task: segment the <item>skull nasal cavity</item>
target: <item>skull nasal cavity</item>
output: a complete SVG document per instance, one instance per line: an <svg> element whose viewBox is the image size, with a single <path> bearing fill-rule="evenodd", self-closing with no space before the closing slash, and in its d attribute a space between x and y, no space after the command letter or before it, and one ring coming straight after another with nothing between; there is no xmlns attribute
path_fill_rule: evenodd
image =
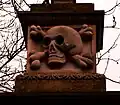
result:
<svg viewBox="0 0 120 105"><path fill-rule="evenodd" d="M49 51L52 52L56 52L55 48L53 44L51 44L50 47Z"/></svg>

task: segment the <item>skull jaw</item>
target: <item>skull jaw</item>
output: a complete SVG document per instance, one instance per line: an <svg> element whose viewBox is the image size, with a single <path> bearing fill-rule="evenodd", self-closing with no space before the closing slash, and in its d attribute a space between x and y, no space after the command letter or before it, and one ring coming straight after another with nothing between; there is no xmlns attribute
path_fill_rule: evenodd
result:
<svg viewBox="0 0 120 105"><path fill-rule="evenodd" d="M51 56L53 57L49 57L48 60L48 66L52 69L61 68L66 62L66 61L65 57L61 57L63 58L59 57Z"/></svg>

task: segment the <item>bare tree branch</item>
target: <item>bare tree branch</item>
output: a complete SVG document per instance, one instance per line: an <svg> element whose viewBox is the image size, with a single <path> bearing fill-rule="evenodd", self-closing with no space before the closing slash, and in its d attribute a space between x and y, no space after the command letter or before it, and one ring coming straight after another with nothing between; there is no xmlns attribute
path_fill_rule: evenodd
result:
<svg viewBox="0 0 120 105"><path fill-rule="evenodd" d="M113 9L112 8L110 10L108 10L108 12L111 12L111 13L109 13L107 14L107 11L105 12L105 15L110 15L114 13L118 4L118 0L116 1L116 7L113 7ZM113 10L113 11L112 10ZM112 11L112 12L111 11Z"/></svg>
<svg viewBox="0 0 120 105"><path fill-rule="evenodd" d="M105 55L110 52L110 50L114 49L117 45L116 43L120 36L120 33L115 40L112 46L105 52L98 58L97 57L98 61L96 64L97 66L101 60L101 58Z"/></svg>
<svg viewBox="0 0 120 105"><path fill-rule="evenodd" d="M120 82L113 80L107 77L105 78L112 82L120 84Z"/></svg>
<svg viewBox="0 0 120 105"><path fill-rule="evenodd" d="M116 7L120 5L120 3L117 3L116 5L109 10L107 11L105 11L105 16L106 14L106 13L110 12L116 8Z"/></svg>
<svg viewBox="0 0 120 105"><path fill-rule="evenodd" d="M109 60L110 60L108 56L107 62L104 73L102 74L105 74L107 70L109 64Z"/></svg>

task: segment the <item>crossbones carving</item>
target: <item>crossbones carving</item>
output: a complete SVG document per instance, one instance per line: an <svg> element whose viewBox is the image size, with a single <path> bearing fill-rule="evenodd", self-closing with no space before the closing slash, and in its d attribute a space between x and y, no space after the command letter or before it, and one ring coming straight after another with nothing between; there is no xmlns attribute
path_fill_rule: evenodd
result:
<svg viewBox="0 0 120 105"><path fill-rule="evenodd" d="M29 55L28 62L30 63L30 67L33 71L34 70L40 69L40 65L42 61L47 63L49 67L50 66L53 66L57 64L59 65L63 65L64 64L69 60L74 63L80 68L90 68L94 65L93 64L92 54L84 55L84 53L82 54L83 45L84 43L81 38L81 36L91 36L92 38L93 33L92 28L87 25L82 25L82 26L79 32L78 32L72 28L67 26L57 26L50 28L47 32L41 31L43 30L39 27L41 26L36 26L32 25L30 31L30 35L32 40L35 41L39 41L35 39L37 39L37 37L42 44L43 44L44 52L37 52L33 51L29 53Z"/></svg>

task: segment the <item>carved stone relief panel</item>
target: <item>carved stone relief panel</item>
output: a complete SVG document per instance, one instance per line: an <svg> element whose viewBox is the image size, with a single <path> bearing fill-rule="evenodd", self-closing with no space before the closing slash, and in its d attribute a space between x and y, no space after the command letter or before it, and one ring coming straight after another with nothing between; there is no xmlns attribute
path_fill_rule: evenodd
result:
<svg viewBox="0 0 120 105"><path fill-rule="evenodd" d="M95 61L96 47L95 43L96 35L95 31L96 33L95 25L90 25L85 24L81 25L71 25L67 26L63 25L53 26L46 26L34 25L29 26L28 30L27 57L27 71L30 72L35 72L50 71L59 70L57 71L66 70L83 72L93 72L95 68Z"/></svg>

